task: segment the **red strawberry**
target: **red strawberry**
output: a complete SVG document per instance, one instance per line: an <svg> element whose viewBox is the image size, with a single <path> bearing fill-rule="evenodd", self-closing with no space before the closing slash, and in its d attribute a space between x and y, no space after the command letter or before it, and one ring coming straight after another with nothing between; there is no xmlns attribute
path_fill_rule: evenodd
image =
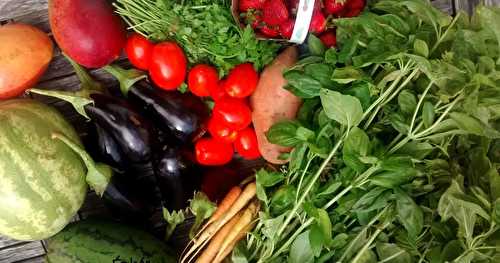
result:
<svg viewBox="0 0 500 263"><path fill-rule="evenodd" d="M322 9L323 1L324 0L315 0L314 7L314 11L320 11Z"/></svg>
<svg viewBox="0 0 500 263"><path fill-rule="evenodd" d="M346 3L345 0L325 0L324 5L325 5L325 9L327 14L339 15L344 9Z"/></svg>
<svg viewBox="0 0 500 263"><path fill-rule="evenodd" d="M342 15L344 17L354 17L359 15L363 10L365 5L365 1L363 0L350 0L346 3L344 11Z"/></svg>
<svg viewBox="0 0 500 263"><path fill-rule="evenodd" d="M251 9L256 10L262 9L265 0L240 0L239 3L239 11L242 12L246 12Z"/></svg>
<svg viewBox="0 0 500 263"><path fill-rule="evenodd" d="M296 15L297 13L299 2L301 0L288 0L287 3L288 8L291 14Z"/></svg>
<svg viewBox="0 0 500 263"><path fill-rule="evenodd" d="M281 36L286 39L290 39L292 35L295 23L295 21L294 19L290 19L284 22L285 23L280 24L279 28Z"/></svg>
<svg viewBox="0 0 500 263"><path fill-rule="evenodd" d="M278 28L270 26L266 24L261 28L260 29L261 33L270 38L274 38L279 36L280 34Z"/></svg>
<svg viewBox="0 0 500 263"><path fill-rule="evenodd" d="M336 36L335 31L331 30L330 30L326 32L325 32L319 36L319 37L322 42L327 48L334 47L336 46Z"/></svg>
<svg viewBox="0 0 500 263"><path fill-rule="evenodd" d="M269 25L275 26L280 24L286 21L289 17L289 13L287 8L283 0L266 0L263 7L263 21Z"/></svg>
<svg viewBox="0 0 500 263"><path fill-rule="evenodd" d="M319 34L325 31L326 29L326 19L324 15L320 12L317 11L312 14L311 22L309 28L309 32L311 32L315 34Z"/></svg>

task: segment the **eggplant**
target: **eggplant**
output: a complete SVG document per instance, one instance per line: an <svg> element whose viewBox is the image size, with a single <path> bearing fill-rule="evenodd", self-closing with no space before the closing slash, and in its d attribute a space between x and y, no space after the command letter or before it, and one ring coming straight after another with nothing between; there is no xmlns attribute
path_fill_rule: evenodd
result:
<svg viewBox="0 0 500 263"><path fill-rule="evenodd" d="M53 138L60 140L73 150L81 158L87 169L86 180L90 187L95 191L97 195L103 199L112 212L128 220L147 219L153 213L154 208L146 197L142 193L150 190L144 187L132 178L115 173L109 165L102 163L96 163L88 153L79 145L61 134L54 134Z"/></svg>
<svg viewBox="0 0 500 263"><path fill-rule="evenodd" d="M188 204L189 199L192 198L194 191L199 190L201 183L201 172L199 167L185 156L182 151L175 147L164 146L162 150L159 151L154 164L156 179L158 183L162 197L162 206L170 211L184 209Z"/></svg>
<svg viewBox="0 0 500 263"><path fill-rule="evenodd" d="M177 91L165 91L152 86L147 80L143 80L139 72L135 70L125 70L116 66L109 65L103 68L119 80L122 93L128 98L130 102L138 107L143 113L148 115L160 129L170 132L167 134L175 139L168 142L171 143L184 143L195 140L205 132L205 124L209 116L209 112L205 103L199 98L189 93L181 93Z"/></svg>
<svg viewBox="0 0 500 263"><path fill-rule="evenodd" d="M122 156L127 162L140 163L148 162L151 158L151 151L152 129L151 125L136 112L132 108L127 106L125 102L112 97L101 94L91 94L94 104L87 104L84 108L88 116L97 124L110 134L114 138L114 142L118 145L122 152ZM107 152L107 149L102 149L103 154ZM111 156L108 158L117 158Z"/></svg>
<svg viewBox="0 0 500 263"><path fill-rule="evenodd" d="M93 123L93 128L94 134L93 138L92 143L96 142L97 144L96 154L98 154L100 160L114 167L122 168L126 166L127 164L125 157L117 143L110 133L103 128L97 123Z"/></svg>

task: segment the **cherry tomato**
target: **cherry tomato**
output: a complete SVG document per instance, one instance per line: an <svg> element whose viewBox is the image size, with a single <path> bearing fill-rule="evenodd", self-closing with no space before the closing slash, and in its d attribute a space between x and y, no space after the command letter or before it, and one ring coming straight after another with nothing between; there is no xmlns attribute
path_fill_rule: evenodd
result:
<svg viewBox="0 0 500 263"><path fill-rule="evenodd" d="M231 143L235 141L238 135L238 132L229 128L222 119L215 117L211 117L208 123L208 131L213 138L229 143Z"/></svg>
<svg viewBox="0 0 500 263"><path fill-rule="evenodd" d="M210 93L210 95L214 101L216 101L220 100L220 99L228 96L225 91L224 87L225 81L225 79L223 79L219 81L217 86L212 87L209 89Z"/></svg>
<svg viewBox="0 0 500 263"><path fill-rule="evenodd" d="M257 137L254 129L250 127L238 132L238 136L234 144L236 150L240 155L246 159L250 160L258 158L261 156L258 145Z"/></svg>
<svg viewBox="0 0 500 263"><path fill-rule="evenodd" d="M224 86L225 90L229 96L237 98L243 98L248 96L252 94L256 88L259 78L258 74L251 63L246 63L235 66L231 71L228 76Z"/></svg>
<svg viewBox="0 0 500 263"><path fill-rule="evenodd" d="M218 118L229 128L237 131L242 130L250 124L252 120L252 115L251 111L249 107L244 100L227 97L225 97L216 102L213 111L213 117Z"/></svg>
<svg viewBox="0 0 500 263"><path fill-rule="evenodd" d="M210 95L210 91L217 87L219 79L217 70L213 67L205 64L201 64L194 66L191 70L188 75L188 86L190 91L197 96L202 97L206 97Z"/></svg>
<svg viewBox="0 0 500 263"><path fill-rule="evenodd" d="M202 138L196 142L195 147L195 151L197 162L203 165L210 165L208 166L217 165L223 165L231 161L234 152L231 144L223 142L213 138Z"/></svg>
<svg viewBox="0 0 500 263"><path fill-rule="evenodd" d="M154 46L155 45L146 38L139 34L135 33L128 37L126 44L125 51L127 56L132 65L139 69L148 70L150 65L152 53Z"/></svg>
<svg viewBox="0 0 500 263"><path fill-rule="evenodd" d="M151 62L149 72L154 83L164 90L175 90L183 83L186 76L186 71L187 61L184 53L181 47L174 42L163 42L156 45L153 49Z"/></svg>

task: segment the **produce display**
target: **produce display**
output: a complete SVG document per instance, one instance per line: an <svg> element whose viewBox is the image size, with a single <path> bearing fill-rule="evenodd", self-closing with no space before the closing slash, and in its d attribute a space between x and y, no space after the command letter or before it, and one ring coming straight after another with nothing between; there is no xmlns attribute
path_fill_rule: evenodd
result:
<svg viewBox="0 0 500 263"><path fill-rule="evenodd" d="M500 8L479 5L472 15L460 12L453 16L443 13L424 0L215 0L156 1L152 0L69 0L50 0L48 13L54 40L80 80L79 90L35 85L52 59L52 43L44 32L24 24L1 25L0 29L0 234L19 240L48 240L47 262L301 262L407 263L470 262L500 262ZM95 192L115 222L93 219L67 224L82 206L88 188ZM14 98L25 92L42 99L49 97L69 103L85 124L80 137L56 110L32 99ZM86 69L98 69L118 81L116 85L105 85Z"/></svg>

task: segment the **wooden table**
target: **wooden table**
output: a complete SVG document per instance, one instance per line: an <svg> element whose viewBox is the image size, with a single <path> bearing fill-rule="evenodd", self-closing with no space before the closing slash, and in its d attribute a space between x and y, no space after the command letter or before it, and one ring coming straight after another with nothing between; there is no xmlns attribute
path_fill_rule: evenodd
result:
<svg viewBox="0 0 500 263"><path fill-rule="evenodd" d="M13 21L31 24L38 27L46 32L50 32L47 9L47 0L0 0L0 23L3 24ZM12 263L16 262L35 263L44 262L43 256L46 252L45 244L43 241L25 242L13 240L0 236L0 263ZM54 57L47 71L37 86L53 89L61 89L72 90L78 88L79 82L70 65L62 56L59 49L56 49ZM72 107L68 104L54 99L50 99L33 96L33 98L41 100L54 106L64 113L68 120L74 124L80 134L84 135L86 131L86 126L80 116L76 114ZM86 218L93 215L106 215L106 210L95 194L91 192L87 197L84 205L73 220L78 220ZM480 0L437 0L432 2L450 14L454 14L458 10L465 10L469 13ZM95 78L107 85L116 85L116 81L109 75L100 70L94 70L90 72ZM485 0L485 4L492 4L500 5L500 0ZM121 63L125 63L122 58Z"/></svg>

